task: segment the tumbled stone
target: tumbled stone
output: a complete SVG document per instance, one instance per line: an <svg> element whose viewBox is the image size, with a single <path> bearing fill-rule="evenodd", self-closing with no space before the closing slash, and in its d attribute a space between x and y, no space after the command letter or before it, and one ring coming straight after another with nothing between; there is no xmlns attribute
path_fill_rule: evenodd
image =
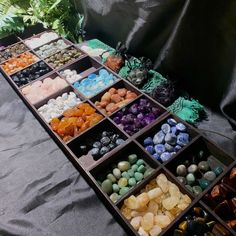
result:
<svg viewBox="0 0 236 236"><path fill-rule="evenodd" d="M180 123L179 122L176 126L177 130L180 130L178 131L183 132L187 130L186 126L184 124Z"/></svg>
<svg viewBox="0 0 236 236"><path fill-rule="evenodd" d="M157 225L161 228L163 229L164 228L168 226L171 222L170 218L166 215L157 215L154 217L154 221L155 225Z"/></svg>
<svg viewBox="0 0 236 236"><path fill-rule="evenodd" d="M174 196L167 198L162 201L163 206L166 210L170 210L174 208L178 203L179 202L179 198Z"/></svg>
<svg viewBox="0 0 236 236"><path fill-rule="evenodd" d="M157 236L162 232L161 228L157 225L152 226L154 227L149 231L150 236Z"/></svg>
<svg viewBox="0 0 236 236"><path fill-rule="evenodd" d="M161 131L162 129L163 133L168 134L166 133L170 133L171 129L170 125L166 123L164 123L161 127Z"/></svg>
<svg viewBox="0 0 236 236"><path fill-rule="evenodd" d="M165 136L165 142L166 142L171 145L176 145L177 139L176 135L175 135L171 133L167 133Z"/></svg>
<svg viewBox="0 0 236 236"><path fill-rule="evenodd" d="M110 195L110 199L114 202L118 201L120 197L117 193L113 193Z"/></svg>
<svg viewBox="0 0 236 236"><path fill-rule="evenodd" d="M149 236L149 235L141 226L138 231L138 234L141 236Z"/></svg>
<svg viewBox="0 0 236 236"><path fill-rule="evenodd" d="M203 190L207 188L210 184L210 181L209 181L205 179L199 179L198 181L200 186Z"/></svg>
<svg viewBox="0 0 236 236"><path fill-rule="evenodd" d="M202 161L198 163L198 167L200 171L201 170L205 172L209 170L209 166L207 162L208 161Z"/></svg>
<svg viewBox="0 0 236 236"><path fill-rule="evenodd" d="M154 214L150 212L146 213L143 217L141 221L141 225L144 230L147 231L148 231L153 227L154 223Z"/></svg>
<svg viewBox="0 0 236 236"><path fill-rule="evenodd" d="M195 176L191 173L189 173L186 177L187 182L190 186L191 185L195 182Z"/></svg>
<svg viewBox="0 0 236 236"><path fill-rule="evenodd" d="M150 200L154 199L161 196L163 193L161 189L162 188L155 188L153 189L149 191L148 191L147 195L148 194Z"/></svg>
<svg viewBox="0 0 236 236"><path fill-rule="evenodd" d="M130 163L127 161L122 161L118 163L118 169L121 171L128 171L126 170L130 169Z"/></svg>
<svg viewBox="0 0 236 236"><path fill-rule="evenodd" d="M167 192L169 187L168 184L168 180L164 174L161 174L157 176L156 181L158 185L165 194Z"/></svg>
<svg viewBox="0 0 236 236"><path fill-rule="evenodd" d="M116 177L114 178L120 179L121 175L121 171L117 168L116 168L114 169L113 170L113 175Z"/></svg>
<svg viewBox="0 0 236 236"><path fill-rule="evenodd" d="M176 178L180 181L179 182L185 185L187 182L185 177L179 176Z"/></svg>
<svg viewBox="0 0 236 236"><path fill-rule="evenodd" d="M137 217L132 218L130 222L130 223L135 230L138 230L141 224L141 221L142 217L141 216L137 216Z"/></svg>
<svg viewBox="0 0 236 236"><path fill-rule="evenodd" d="M107 179L103 181L101 186L102 190L108 194L111 194L112 192L112 181L108 179Z"/></svg>
<svg viewBox="0 0 236 236"><path fill-rule="evenodd" d="M196 173L198 169L198 166L194 164L190 165L188 168L188 172L191 173Z"/></svg>
<svg viewBox="0 0 236 236"><path fill-rule="evenodd" d="M197 196L202 193L202 190L200 186L194 186L192 187L194 195Z"/></svg>
<svg viewBox="0 0 236 236"><path fill-rule="evenodd" d="M134 210L139 208L139 203L137 198L133 195L132 194L129 198L124 200L124 204L129 208Z"/></svg>
<svg viewBox="0 0 236 236"><path fill-rule="evenodd" d="M156 145L157 144L162 144L164 141L165 135L163 131L159 131L154 137L153 139L153 143Z"/></svg>
<svg viewBox="0 0 236 236"><path fill-rule="evenodd" d="M122 187L119 192L120 195L122 195L126 194L129 190L129 188L127 187Z"/></svg>
<svg viewBox="0 0 236 236"><path fill-rule="evenodd" d="M136 154L132 154L128 156L128 161L129 159L130 164L134 164L137 160L137 155Z"/></svg>
<svg viewBox="0 0 236 236"><path fill-rule="evenodd" d="M176 169L176 171L177 175L185 177L187 173L187 169L185 165L178 165Z"/></svg>
<svg viewBox="0 0 236 236"><path fill-rule="evenodd" d="M212 171L207 171L204 175L203 177L207 180L212 182L213 181L215 180L216 176L216 174Z"/></svg>
<svg viewBox="0 0 236 236"><path fill-rule="evenodd" d="M122 177L122 178L119 179L118 184L118 185L120 188L125 187L129 184L128 183L127 179Z"/></svg>

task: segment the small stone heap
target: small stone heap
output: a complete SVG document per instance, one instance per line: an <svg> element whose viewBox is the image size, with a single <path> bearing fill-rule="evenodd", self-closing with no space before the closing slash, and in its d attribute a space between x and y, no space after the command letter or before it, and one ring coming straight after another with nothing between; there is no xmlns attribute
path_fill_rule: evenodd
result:
<svg viewBox="0 0 236 236"><path fill-rule="evenodd" d="M170 182L164 174L159 174L156 178L151 181L144 189L142 189L140 194L136 196L133 195L124 201L124 204L121 209L122 214L129 220L134 229L137 230L139 235L144 236L156 236L160 234L175 218L178 215L185 209L186 209L191 202L191 199L185 194L181 193L178 187L174 183Z"/></svg>

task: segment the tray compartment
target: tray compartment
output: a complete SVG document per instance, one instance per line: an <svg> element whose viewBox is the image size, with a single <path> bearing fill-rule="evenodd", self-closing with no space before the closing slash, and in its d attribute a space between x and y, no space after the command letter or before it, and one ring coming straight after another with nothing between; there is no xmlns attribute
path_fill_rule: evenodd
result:
<svg viewBox="0 0 236 236"><path fill-rule="evenodd" d="M177 178L185 187L197 197L201 197L205 192L204 190L207 189L215 183L215 180L221 178L222 174L233 161L233 159L224 153L220 153L214 145L203 138L199 138L194 142L190 145L177 156L173 159L168 162L166 166L176 177L178 176L177 171L179 174L179 179ZM196 185L197 187L192 188ZM178 166L178 171L176 170Z"/></svg>
<svg viewBox="0 0 236 236"><path fill-rule="evenodd" d="M58 119L52 119L50 123L51 126L54 132L58 134L65 143L72 141L77 137L82 134L86 132L91 128L96 125L104 119L104 116L91 104L87 101L83 102L81 102L77 104L74 104L71 108L64 110L63 114L59 117L54 117Z"/></svg>
<svg viewBox="0 0 236 236"><path fill-rule="evenodd" d="M41 59L35 55L32 51L28 51L23 53L22 53L19 55L15 57L10 58L2 63L0 64L1 68L6 74L11 75L21 71L27 68L36 63ZM25 56L31 56L31 58L33 61L29 64L24 64L26 65L20 68L15 66L15 70L10 72L10 70L9 72L3 67L5 67L7 66L8 68L9 69L9 66L6 65L9 65L9 63L12 67L12 60L18 60L17 63L21 63L22 60L23 62L22 58L23 54Z"/></svg>
<svg viewBox="0 0 236 236"><path fill-rule="evenodd" d="M224 177L215 183L213 187L202 197L202 201L223 221L227 224L230 229L234 230L235 235L236 233L236 166L232 167L234 168L228 170L227 173L225 173Z"/></svg>
<svg viewBox="0 0 236 236"><path fill-rule="evenodd" d="M191 195L189 196L185 189L177 182L165 169L159 168L153 173L144 181L124 198L116 204L119 209L121 213L125 219L126 224L138 235L137 232L139 227L138 224L134 228L131 224L131 219L141 216L142 218L147 212L151 212L154 216L158 215L163 214L167 216L163 222L162 229L159 233L160 235L164 235L167 230L191 207L194 202ZM157 222L161 221L158 218ZM158 187L157 184L157 178L158 180ZM168 183L169 180L172 184ZM152 222L152 219L148 220Z"/></svg>
<svg viewBox="0 0 236 236"><path fill-rule="evenodd" d="M60 37L60 38L55 39L51 41L50 42L38 47L34 49L36 55L43 59L44 59L53 55L68 47L72 46L73 44L69 41L65 39ZM45 46L54 47L56 46L51 45L59 42L57 41L60 41L60 40L64 42L64 44L65 44L63 48L59 49L57 47L57 50L53 51L49 54L49 53L45 55L42 54L42 50L47 51L47 49L45 49Z"/></svg>
<svg viewBox="0 0 236 236"><path fill-rule="evenodd" d="M56 53L44 59L52 68L59 70L57 69L63 68L67 65L76 61L83 56L84 56L83 52L78 49L78 48L74 46L70 46L70 47L64 49L59 52ZM71 53L71 49L72 50L76 51L76 54L73 54L73 57L61 57L61 52L67 53Z"/></svg>
<svg viewBox="0 0 236 236"><path fill-rule="evenodd" d="M35 80L51 72L53 70L43 61L39 61L35 63L26 68L11 75L10 77L13 81L18 87L22 87ZM37 67L40 63L41 64L45 71L43 71ZM21 84L22 80L24 80L24 84ZM28 78L29 75L31 75L31 78ZM26 74L27 73L29 74Z"/></svg>
<svg viewBox="0 0 236 236"><path fill-rule="evenodd" d="M136 139L146 150L149 154L153 156L153 158L161 162L166 162L167 160L172 158L182 150L188 146L197 136L198 135L197 131L185 122L180 119L179 118L172 115L170 115L163 117L159 122L151 126L147 129L138 137ZM170 144L172 141L165 142L164 138L166 134L162 132L161 131L164 124L169 123L166 121L170 119L174 119L177 123L182 123L186 127L186 131L176 133L176 137L178 133L183 133L187 132L189 135L189 141L184 147L184 144L178 145L177 143L174 145L169 146L166 143ZM166 152L171 153L163 157L160 153ZM160 135L154 136L158 133L161 133L160 138L155 138ZM168 124L171 128L175 126L172 126ZM175 132L175 128L174 131L172 132Z"/></svg>
<svg viewBox="0 0 236 236"><path fill-rule="evenodd" d="M71 92L75 93L76 97L82 102L84 102L84 98L82 97L78 94L76 92L72 87L68 85L65 89L62 90L55 93L41 101L34 106L38 111L41 115L47 124L48 123L49 123L51 119L44 117L39 110L42 106L47 105L49 104L51 99L57 99L61 100L62 99L58 97L60 97L65 93L67 93L68 96ZM62 117L62 113L64 112L61 112L61 113L52 117L53 118L58 118ZM71 108L75 106L75 104L70 104L72 105L67 105Z"/></svg>
<svg viewBox="0 0 236 236"><path fill-rule="evenodd" d="M85 77L86 77L90 74L95 72L97 69L101 68L101 66L98 62L87 56L83 58L82 58L78 61L75 62L64 68L64 69L59 71L59 72L62 76L66 78L66 77L67 76L63 75L63 71L67 70L71 70L71 71L75 70L79 76L81 77L77 79L79 80ZM68 79L68 82L73 83L77 81L77 80L72 82L72 81Z"/></svg>
<svg viewBox="0 0 236 236"><path fill-rule="evenodd" d="M2 63L14 57L16 57L25 52L29 50L29 49L23 42L19 42L17 43L16 43L7 47L7 48L0 50L0 63ZM15 49L20 46L21 47L20 51L18 48L18 51L14 50Z"/></svg>
<svg viewBox="0 0 236 236"><path fill-rule="evenodd" d="M103 91L108 87L112 85L117 81L120 80L115 74L105 68L102 67L91 73L87 76L72 84L81 94L89 99L90 99L95 96L99 93ZM86 84L86 80L87 82L90 77L92 81L93 80L97 78L100 74L101 73L108 73L108 74L113 76L113 78L109 80L109 82L108 84L104 84L98 88L96 87L98 86L93 86L91 89L91 84L90 82L89 86ZM87 90L81 90L81 86L80 88L78 87L82 84L86 85L88 86L86 89ZM97 85L98 82L93 81L93 84ZM100 82L100 83L104 81L104 79L98 81ZM89 94L88 92L89 89ZM96 78L95 76L96 74Z"/></svg>
<svg viewBox="0 0 236 236"><path fill-rule="evenodd" d="M88 169L92 167L94 165L96 165L97 161L104 159L107 156L115 152L117 148L120 148L120 145L124 145L126 139L127 141L127 136L114 126L109 120L106 119L102 121L97 125L96 125L87 131L87 132L82 135L80 135L71 141L68 142L67 145L76 156L83 167L83 168ZM120 138L124 140L122 144L117 145L113 146L112 144L113 148L109 147L110 151L109 151L102 155L103 154L97 155L92 155L91 151L93 147L93 145L95 141L100 141L94 146L99 147L100 151L101 150L100 146L101 142L102 134L104 131L108 132L112 132L114 136L114 134L118 134ZM110 141L111 140L109 144L103 146L109 146L110 143L115 143L116 139L112 139L115 137L109 137Z"/></svg>
<svg viewBox="0 0 236 236"><path fill-rule="evenodd" d="M125 82L124 80L121 80L119 81L92 98L91 101L95 104L97 108L101 110L101 112L105 114L106 115L111 115L115 112L126 106L139 96L141 95L140 91L138 90L129 83ZM122 96L123 101L121 101L114 104L118 105L116 109L117 110L114 110L115 108L110 112L106 111L106 107L102 107L100 106L102 99L103 95L108 92L111 91L112 88L119 89L125 89L131 92L136 94L138 96L129 99L129 101L125 102L124 101L127 98ZM114 103L115 102L111 100L108 102L110 102ZM117 94L118 94L117 90L116 93ZM107 101L106 103L108 103Z"/></svg>
<svg viewBox="0 0 236 236"><path fill-rule="evenodd" d="M148 126L153 124L153 123L158 121L166 111L163 107L160 106L144 95L142 95L142 96L132 102L127 106L114 113L111 117L112 120L122 129L130 136L134 136L133 135L137 136L139 135L146 130ZM155 113L155 117L153 114L151 118L147 117L147 115L150 111ZM140 115L141 113L144 114L142 118ZM142 102L142 106L138 105ZM138 108L137 107L143 107L141 108L136 109Z"/></svg>
<svg viewBox="0 0 236 236"><path fill-rule="evenodd" d="M90 172L96 181L100 181L100 186L101 190L105 195L109 196L113 193L118 192L119 199L123 199L130 191L141 183L146 179L149 174L154 171L154 169L158 168L158 164L153 160L138 146L134 142L130 142L112 154L108 155L106 159L101 160L95 167L90 170ZM102 182L107 179L107 174L112 174L114 178L116 176L113 182L116 186L114 187L117 189L109 193L104 191L101 186ZM126 165L123 165L125 161Z"/></svg>
<svg viewBox="0 0 236 236"><path fill-rule="evenodd" d="M194 235L192 234L202 235L202 236L208 233L212 233L214 235L219 235L230 236L232 235L230 231L223 225L204 207L200 204L199 203L190 208L182 218L175 222L175 223L167 232L166 231L167 235L173 236L178 235L182 233L184 236L184 231L188 235Z"/></svg>
<svg viewBox="0 0 236 236"><path fill-rule="evenodd" d="M68 83L64 79L60 77L60 75L56 73L51 73L53 74L50 74L45 77L41 78L36 81L34 81L27 85L22 88L21 91L24 95L29 101L32 104L36 107L38 107L45 103L51 98L56 97L54 96L62 93L62 92L71 90L70 89L70 87ZM47 87L51 88L53 87L53 83L55 83L54 79L57 78L57 77L61 79L61 83L63 80L64 84L64 87L59 88L58 90L54 91L51 90L51 93L47 92L49 93L45 96L45 94L42 94L42 96L40 100L34 100L34 98L30 99L29 98L37 92L36 88L39 87L44 86L44 91L45 90L48 91L50 90L47 88L45 88L45 86L49 86ZM33 89L34 92L28 93L29 89ZM48 78L49 79L53 80L51 82L47 82ZM45 84L45 82L49 84L49 85ZM37 85L37 86L35 89L34 87ZM38 89L38 91L42 91L40 90ZM41 86L40 84L41 82Z"/></svg>

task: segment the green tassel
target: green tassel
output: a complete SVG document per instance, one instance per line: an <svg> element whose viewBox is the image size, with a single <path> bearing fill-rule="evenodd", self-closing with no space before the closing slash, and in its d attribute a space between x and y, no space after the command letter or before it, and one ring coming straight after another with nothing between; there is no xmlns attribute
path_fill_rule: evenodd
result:
<svg viewBox="0 0 236 236"><path fill-rule="evenodd" d="M182 97L179 97L172 105L168 107L169 110L182 119L192 124L196 124L196 122L200 120L200 114L203 110L204 108L198 101L193 99L189 100Z"/></svg>

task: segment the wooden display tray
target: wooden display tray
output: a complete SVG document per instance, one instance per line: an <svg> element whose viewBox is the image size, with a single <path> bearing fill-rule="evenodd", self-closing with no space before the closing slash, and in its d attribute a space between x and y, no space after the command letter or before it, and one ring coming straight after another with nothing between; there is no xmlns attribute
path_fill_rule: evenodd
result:
<svg viewBox="0 0 236 236"><path fill-rule="evenodd" d="M16 85L10 76L1 69L6 79L44 128L90 185L95 191L106 207L126 231L128 235L138 235L137 231L135 231L126 218L121 214L120 209L125 199L130 196L139 193L141 189L160 173L164 173L168 179L177 185L180 189L182 193L186 193L192 200L192 203L180 214L176 218L160 235L173 235L173 230L178 224L183 217L193 207L199 205L206 209L215 221L221 223L232 235L236 234L231 228L204 203L203 196L226 174L236 165L236 159L228 154L209 140L199 131L171 113L167 109L147 95L102 64L96 59L89 56L77 46L63 38L68 45L76 48L82 52L81 56L75 60L57 69L54 68L37 55L38 48L29 50L33 53L48 65L51 70L49 73L35 80L42 80L49 76L52 78L59 76L64 79L60 74L61 71L67 69L75 69L82 76L81 80L86 77L91 73L96 73L103 68L116 77L117 81L111 87L119 88L124 87L137 93L138 97L127 105L128 106L142 97L146 97L153 105L162 109L162 114L152 123L130 137L125 131L118 127L112 119L115 112L110 116L102 113L96 107L94 103L110 88L105 89L89 99L75 89L72 84L66 81L68 85L66 88L51 95L38 103L34 105L30 103L21 91L24 86L20 88ZM104 116L103 120L96 125L85 131L68 142L64 142L56 133L52 131L51 127L39 113L37 109L48 101L49 99L59 97L62 93L72 91L84 102L87 102L97 110L97 112ZM96 176L112 163L117 162L132 153L134 149L136 153L143 158L146 163L154 169L153 173L132 188L115 203L111 201L107 194L102 191L96 180ZM224 170L204 192L196 197L185 188L177 179L173 174L177 165L184 159L186 159L188 154L199 147L205 149L210 154L214 155L224 166ZM160 128L161 124L171 117L183 123L187 126L191 139L189 143L174 155L171 159L164 163L161 163L154 159L145 149L142 144L144 139L149 136L153 136ZM96 161L90 154L82 155L78 149L78 143L90 137L93 132L100 132L105 129L116 130L125 141L123 144L117 147ZM27 29L26 32L19 35L13 35L0 40L0 44L7 46L20 42L22 43L31 37L35 37L47 31L40 26L36 26ZM47 43L48 44L62 38L60 37Z"/></svg>

